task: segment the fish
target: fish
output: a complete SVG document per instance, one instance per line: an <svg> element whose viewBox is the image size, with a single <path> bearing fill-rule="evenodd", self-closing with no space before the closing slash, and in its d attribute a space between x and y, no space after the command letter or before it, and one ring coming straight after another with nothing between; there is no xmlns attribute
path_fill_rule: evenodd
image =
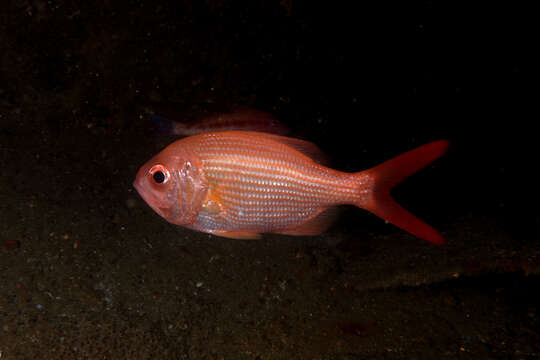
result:
<svg viewBox="0 0 540 360"><path fill-rule="evenodd" d="M222 131L204 133L176 140L140 167L133 183L134 187L146 203L158 214L170 223L194 230L228 238L241 239L259 239L263 233L290 235L319 235L333 223L338 205L354 205L370 212L417 237L439 245L444 244L444 238L438 231L406 210L391 197L390 192L394 186L440 157L447 151L450 143L446 140L438 140L409 151L370 169L351 173L339 171L326 166L318 159L325 159L324 154L316 145L308 141L261 132L245 131Z"/></svg>
<svg viewBox="0 0 540 360"><path fill-rule="evenodd" d="M247 107L240 107L229 113L216 113L194 121L182 122L175 121L168 118L154 113L150 113L149 117L154 124L159 133L170 135L187 136L191 136L205 132L209 132L231 130L257 131L281 135L287 135L291 132L287 126L278 120L270 113Z"/></svg>

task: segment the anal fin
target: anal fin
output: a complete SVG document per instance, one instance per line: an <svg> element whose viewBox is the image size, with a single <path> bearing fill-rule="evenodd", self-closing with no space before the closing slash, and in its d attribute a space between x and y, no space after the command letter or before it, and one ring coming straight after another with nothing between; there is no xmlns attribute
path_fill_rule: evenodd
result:
<svg viewBox="0 0 540 360"><path fill-rule="evenodd" d="M248 231L226 231L220 230L222 231L212 231L212 234L223 237L235 239L259 239L261 238L261 234L256 232Z"/></svg>

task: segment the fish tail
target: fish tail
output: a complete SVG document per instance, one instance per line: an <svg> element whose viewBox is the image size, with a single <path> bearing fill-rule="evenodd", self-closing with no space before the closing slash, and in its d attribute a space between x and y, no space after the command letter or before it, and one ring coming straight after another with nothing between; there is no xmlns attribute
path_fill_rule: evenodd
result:
<svg viewBox="0 0 540 360"><path fill-rule="evenodd" d="M426 144L396 157L366 171L361 172L356 174L363 177L367 175L372 179L369 194L366 199L356 205L369 211L381 218L410 233L420 238L439 245L444 244L444 240L441 234L432 227L416 217L402 207L391 197L390 192L394 187L408 177L426 166L443 155L447 150L449 146L449 142L445 140L440 140Z"/></svg>

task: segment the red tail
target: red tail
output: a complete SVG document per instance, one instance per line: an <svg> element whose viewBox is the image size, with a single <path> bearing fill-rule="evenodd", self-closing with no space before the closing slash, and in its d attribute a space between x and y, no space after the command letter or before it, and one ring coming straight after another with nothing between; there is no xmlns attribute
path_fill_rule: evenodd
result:
<svg viewBox="0 0 540 360"><path fill-rule="evenodd" d="M393 200L390 194L392 188L409 176L423 168L444 154L447 150L449 146L449 142L445 140L439 140L419 147L396 157L362 173L365 175L367 173L373 177L373 184L372 195L367 203L362 203L361 207L373 213L383 219L408 232L418 237L439 245L444 244L444 240L438 231L410 213Z"/></svg>

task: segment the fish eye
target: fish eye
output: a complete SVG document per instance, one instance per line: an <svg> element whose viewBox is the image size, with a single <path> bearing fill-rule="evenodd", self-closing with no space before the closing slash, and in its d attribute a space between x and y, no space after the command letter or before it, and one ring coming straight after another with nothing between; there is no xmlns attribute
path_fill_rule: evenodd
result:
<svg viewBox="0 0 540 360"><path fill-rule="evenodd" d="M170 177L169 172L164 166L160 165L156 165L151 168L149 172L152 176L154 182L158 184L162 184L168 182L168 181Z"/></svg>
<svg viewBox="0 0 540 360"><path fill-rule="evenodd" d="M165 177L164 173L160 171L156 171L153 175L154 181L157 183L163 183L165 179Z"/></svg>

